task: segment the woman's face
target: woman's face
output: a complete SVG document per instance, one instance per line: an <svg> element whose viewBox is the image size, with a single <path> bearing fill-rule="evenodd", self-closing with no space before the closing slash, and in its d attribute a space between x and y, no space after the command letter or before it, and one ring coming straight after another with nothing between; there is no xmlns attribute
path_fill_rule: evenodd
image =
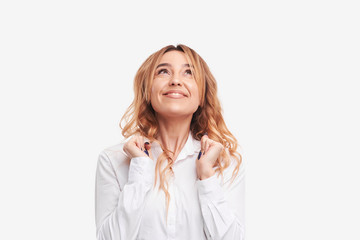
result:
<svg viewBox="0 0 360 240"><path fill-rule="evenodd" d="M163 117L177 117L184 116L184 117L192 115L197 109L200 103L198 87L184 53L179 51L174 50L168 52L163 55L158 66L157 66L151 91L151 103L154 110Z"/></svg>

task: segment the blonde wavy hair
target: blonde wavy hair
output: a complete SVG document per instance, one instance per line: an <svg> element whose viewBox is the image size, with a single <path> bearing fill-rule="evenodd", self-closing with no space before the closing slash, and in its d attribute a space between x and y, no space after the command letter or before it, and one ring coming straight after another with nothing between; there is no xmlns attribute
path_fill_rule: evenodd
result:
<svg viewBox="0 0 360 240"><path fill-rule="evenodd" d="M155 74L156 67L159 63L161 58L166 52L173 51L180 51L184 53L192 70L193 76L198 86L200 98L200 105L194 114L191 121L190 128L193 137L198 140L207 132L209 138L222 144L225 148L213 167L217 167L215 171L223 177L223 172L230 164L230 155L238 162L232 174L232 182L238 173L242 158L241 154L237 150L238 144L236 139L228 129L224 121L222 114L222 109L217 94L217 84L206 63L194 50L187 46L180 44L176 46L169 45L150 55L140 67L135 75L134 84L134 99L121 119L120 124L124 138L128 138L135 134L140 134L153 142L159 143L163 150L162 154L158 157L155 169L155 179L154 188L156 185L158 176L160 180L159 189L164 191L166 199L166 217L167 219L170 196L168 189L168 179L173 173L172 167L175 161L172 157L171 152L167 149L157 140L159 132L159 127L155 112L150 101L151 89ZM161 170L161 167L166 160L168 165ZM125 122L125 126L121 127L123 122Z"/></svg>

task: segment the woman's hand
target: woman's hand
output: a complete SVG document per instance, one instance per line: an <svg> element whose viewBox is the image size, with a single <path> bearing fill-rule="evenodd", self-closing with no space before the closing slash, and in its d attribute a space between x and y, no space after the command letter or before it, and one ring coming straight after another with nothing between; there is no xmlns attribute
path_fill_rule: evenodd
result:
<svg viewBox="0 0 360 240"><path fill-rule="evenodd" d="M152 159L151 149L151 145L149 142L145 142L145 141L144 137L139 135L134 135L130 140L125 143L123 148L124 152L128 155L129 158L142 157L148 157L148 156Z"/></svg>
<svg viewBox="0 0 360 240"><path fill-rule="evenodd" d="M209 139L207 135L204 135L201 139L201 151L196 166L197 170L197 174L200 180L203 180L212 176L216 173L215 172L213 168L224 147L222 144L210 139Z"/></svg>

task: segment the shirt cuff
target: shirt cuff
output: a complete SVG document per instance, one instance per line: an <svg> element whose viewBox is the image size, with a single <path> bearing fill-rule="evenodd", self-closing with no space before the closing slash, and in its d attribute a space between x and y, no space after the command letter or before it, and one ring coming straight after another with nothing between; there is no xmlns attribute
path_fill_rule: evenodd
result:
<svg viewBox="0 0 360 240"><path fill-rule="evenodd" d="M129 169L128 177L128 181L129 183L136 182L144 182L147 184L152 184L154 180L154 162L151 158L147 157L136 157L131 159Z"/></svg>
<svg viewBox="0 0 360 240"><path fill-rule="evenodd" d="M210 200L215 200L220 199L224 197L224 193L222 188L216 175L218 175L215 173L214 175L206 179L202 180L197 180L196 183L199 195L200 198L204 197Z"/></svg>

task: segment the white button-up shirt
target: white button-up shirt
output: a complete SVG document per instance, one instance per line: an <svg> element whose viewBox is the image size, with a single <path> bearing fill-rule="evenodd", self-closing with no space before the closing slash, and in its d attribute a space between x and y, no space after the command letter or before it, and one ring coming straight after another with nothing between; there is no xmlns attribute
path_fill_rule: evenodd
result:
<svg viewBox="0 0 360 240"><path fill-rule="evenodd" d="M196 171L196 163L201 146L200 142L192 137L190 132L187 141L173 165L174 176L168 179L170 199L167 224L166 220L166 202L163 190L158 190L159 178L154 189L154 181L156 160L163 151L157 142L152 143L151 149L154 161L148 157L138 157L129 159L122 149L125 142L104 149L99 155L96 176L96 229L97 240L163 240L168 239L175 240L198 240L207 239L240 240L244 239L244 195L245 191L244 168L244 161L240 166L239 173L230 186L231 175L237 163L233 158L231 165L225 170L223 179L216 172L212 177L202 180L198 179Z"/></svg>

